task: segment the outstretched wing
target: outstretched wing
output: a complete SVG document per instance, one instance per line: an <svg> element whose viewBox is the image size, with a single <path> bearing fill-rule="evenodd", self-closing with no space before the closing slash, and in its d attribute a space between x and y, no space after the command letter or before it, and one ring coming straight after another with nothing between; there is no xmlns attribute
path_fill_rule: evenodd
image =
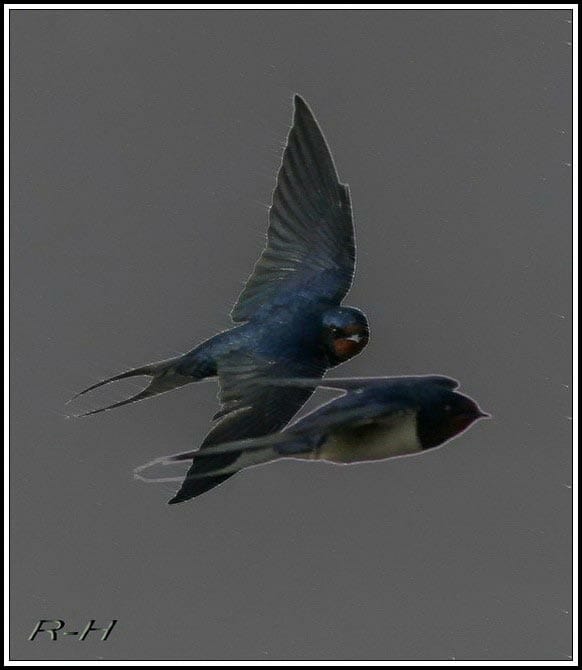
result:
<svg viewBox="0 0 582 670"><path fill-rule="evenodd" d="M284 376L321 378L326 368L287 361L258 361L249 356L233 356L219 371L219 397L222 407L214 418L219 421L207 435L199 450L204 450L216 445L240 439L255 438L281 430L292 418L312 394L316 387L300 388L289 386L268 386L268 380ZM231 474L213 475L214 471L223 470L236 461L240 455L239 451L202 458L192 453L193 462L179 491L169 502L173 504L185 501L207 491L227 479ZM183 454L181 459L186 459L187 455Z"/></svg>
<svg viewBox="0 0 582 670"><path fill-rule="evenodd" d="M351 207L348 186L340 184L330 151L314 116L302 98L296 95L294 117L272 198L267 235L267 244L231 313L234 323L246 321L259 311L270 311L286 295L292 293L295 300L327 300L339 304L351 286L355 263L355 246Z"/></svg>
<svg viewBox="0 0 582 670"><path fill-rule="evenodd" d="M280 377L275 380L262 380L259 376L253 383L259 385L274 385L284 387L309 388L315 388L319 387L337 390L351 391L376 386L384 386L394 383L408 382L413 383L420 381L435 384L453 390L459 387L459 381L443 375L420 375L416 376L409 375L396 377L368 377L330 378L322 379L318 377L311 379L307 377L287 378Z"/></svg>

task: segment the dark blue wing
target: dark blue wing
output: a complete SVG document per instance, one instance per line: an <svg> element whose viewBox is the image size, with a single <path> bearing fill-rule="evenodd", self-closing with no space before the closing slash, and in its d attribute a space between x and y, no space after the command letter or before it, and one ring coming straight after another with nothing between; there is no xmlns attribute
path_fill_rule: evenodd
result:
<svg viewBox="0 0 582 670"><path fill-rule="evenodd" d="M428 383L455 390L459 385L459 381L443 375L423 375L413 376L409 375L394 377L370 377L330 378L322 379L318 378L310 379L305 377L297 378L280 378L273 380L262 380L259 376L253 383L261 384L302 388L314 388L318 387L348 391L372 388L387 388L409 384Z"/></svg>
<svg viewBox="0 0 582 670"><path fill-rule="evenodd" d="M295 95L295 114L280 168L269 214L269 227L267 233L267 244L231 313L234 323L248 320L259 311L270 311L292 294L296 301L324 300L339 304L349 289L353 279L355 260L354 232L349 192L346 185L340 184L330 151L316 120L304 101Z"/></svg>
<svg viewBox="0 0 582 670"><path fill-rule="evenodd" d="M287 361L261 361L253 357L234 354L229 361L223 362L219 371L219 397L221 408L214 418L219 421L205 438L200 448L201 452L223 443L241 439L255 438L279 431L290 421L315 390L315 386L307 388L266 386L265 382L257 385L256 380L265 380L293 376L321 377L326 369L321 365ZM181 454L179 460L194 459L179 491L169 503L173 504L185 501L207 491L223 482L230 474L213 475L212 472L224 469L235 462L240 455L239 451L202 457L196 452Z"/></svg>
<svg viewBox="0 0 582 670"><path fill-rule="evenodd" d="M374 397L373 390L361 395L357 393L350 392L323 405L303 417L288 428L289 433L303 433L320 432L325 433L344 426L355 426L371 422L381 417L386 418L405 412L414 411L415 407L399 398L388 401Z"/></svg>

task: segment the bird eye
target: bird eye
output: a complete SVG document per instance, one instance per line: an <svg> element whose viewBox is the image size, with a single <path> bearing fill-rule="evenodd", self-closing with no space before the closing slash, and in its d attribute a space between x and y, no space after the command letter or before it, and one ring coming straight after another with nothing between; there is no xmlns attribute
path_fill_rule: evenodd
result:
<svg viewBox="0 0 582 670"><path fill-rule="evenodd" d="M450 412L452 409L451 405L448 404L444 406L444 411L446 412Z"/></svg>

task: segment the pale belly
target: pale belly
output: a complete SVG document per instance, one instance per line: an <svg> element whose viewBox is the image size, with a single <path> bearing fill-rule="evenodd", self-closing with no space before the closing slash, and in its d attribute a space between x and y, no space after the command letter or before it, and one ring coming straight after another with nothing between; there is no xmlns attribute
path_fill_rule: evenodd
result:
<svg viewBox="0 0 582 670"><path fill-rule="evenodd" d="M397 421L392 420L382 423L374 423L337 431L331 434L323 445L316 451L310 454L310 458L344 464L387 459L393 457L416 453L422 451L416 428L416 416L411 413L400 416Z"/></svg>

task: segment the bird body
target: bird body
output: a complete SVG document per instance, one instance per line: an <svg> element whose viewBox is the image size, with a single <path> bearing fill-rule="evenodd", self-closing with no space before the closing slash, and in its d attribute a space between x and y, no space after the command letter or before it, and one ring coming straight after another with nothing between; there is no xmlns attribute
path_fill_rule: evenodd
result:
<svg viewBox="0 0 582 670"><path fill-rule="evenodd" d="M314 458L334 463L345 464L368 461L382 460L396 456L412 454L423 450L419 440L416 424L416 416L414 412L402 411L395 422L394 417L381 418L358 425L343 427L336 430L331 430L322 443L314 452Z"/></svg>
<svg viewBox="0 0 582 670"><path fill-rule="evenodd" d="M290 377L322 378L327 369L351 358L366 346L369 335L367 320L361 311L341 304L352 283L355 265L355 245L350 196L347 186L340 183L327 143L313 115L301 97L295 96L295 110L270 207L267 243L231 313L233 328L216 335L182 356L136 368L99 382L82 391L80 395L113 381L145 375L151 378L149 385L135 396L87 413L94 414L135 402L208 377L218 377L221 408L214 418L217 422L206 437L200 449L241 438L252 438L278 431L288 423L313 392L314 388L256 387L246 394L248 379ZM221 483L225 477L203 475L207 471L231 467L237 457L222 454L198 462L196 458L182 487L171 503L182 502ZM196 480L189 476L196 471Z"/></svg>
<svg viewBox="0 0 582 670"><path fill-rule="evenodd" d="M243 439L212 447L198 455L201 461L223 455L236 454L236 460L215 471L214 475L223 475L245 468L283 458L307 460L321 460L338 464L349 464L381 460L414 454L439 446L463 432L475 421L486 416L472 399L453 390L459 385L456 381L447 377L431 375L417 377L371 378L339 380L279 379L273 384L301 388L319 386L344 390L346 394L329 402L279 432L253 439ZM166 463L192 458L192 452L162 459Z"/></svg>

